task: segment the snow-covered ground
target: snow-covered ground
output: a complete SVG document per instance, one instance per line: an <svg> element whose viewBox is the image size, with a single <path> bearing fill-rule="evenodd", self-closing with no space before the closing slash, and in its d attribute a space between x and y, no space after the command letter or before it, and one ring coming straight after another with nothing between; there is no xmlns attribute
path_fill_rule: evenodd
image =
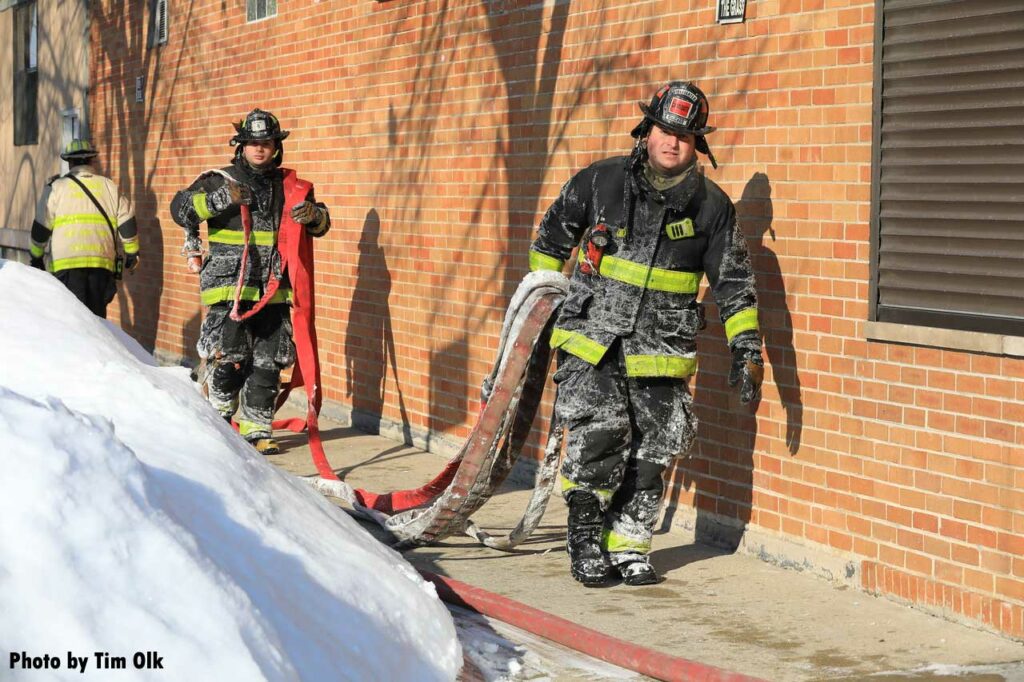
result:
<svg viewBox="0 0 1024 682"><path fill-rule="evenodd" d="M302 483L283 474L257 456L205 402L183 368L164 368L115 326L93 316L50 275L10 261L0 261L0 680L308 680L454 680L463 659L450 614L402 556L374 541L358 524Z"/></svg>

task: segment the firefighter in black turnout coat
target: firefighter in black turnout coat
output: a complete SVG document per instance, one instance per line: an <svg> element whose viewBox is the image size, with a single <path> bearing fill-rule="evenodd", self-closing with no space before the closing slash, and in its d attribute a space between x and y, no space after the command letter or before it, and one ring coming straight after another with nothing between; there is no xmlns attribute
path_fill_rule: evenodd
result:
<svg viewBox="0 0 1024 682"><path fill-rule="evenodd" d="M208 400L228 420L240 407L239 432L263 454L274 454L280 449L270 436L281 371L296 360L289 304L291 292L278 248L278 235L284 210L312 236L321 237L330 227L330 216L324 204L316 202L311 187L302 201L285 207L286 186L280 166L283 158L283 140L289 135L271 113L256 108L235 126L236 132L230 143L237 148L231 165L218 171L206 172L172 199L171 215L185 230L186 239L183 251L191 271L199 274L202 303L208 307L196 348L208 366ZM198 225L206 220L208 228L209 254L204 260ZM237 321L231 314L237 299L238 313L252 311L263 298L265 307L246 319ZM251 215L251 233L246 247L242 213ZM269 289L274 279L278 289Z"/></svg>
<svg viewBox="0 0 1024 682"><path fill-rule="evenodd" d="M746 244L737 224L734 206L728 196L696 167L696 150L716 165L707 143L709 102L694 83L675 81L661 88L647 104L639 104L644 117L631 133L636 141L631 155L602 160L582 170L568 182L545 215L529 252L531 269L561 270L576 245L580 249L568 292L553 332L551 345L558 350L556 418L569 429L566 455L561 471L562 491L569 507L567 546L573 578L589 586L620 576L629 585L652 584L660 579L647 558L664 491L663 473L674 457L689 450L697 430L687 379L696 371L695 337L703 322L697 295L704 274L718 306L734 361L728 383L739 386L742 403L757 399L763 372L754 278Z"/></svg>

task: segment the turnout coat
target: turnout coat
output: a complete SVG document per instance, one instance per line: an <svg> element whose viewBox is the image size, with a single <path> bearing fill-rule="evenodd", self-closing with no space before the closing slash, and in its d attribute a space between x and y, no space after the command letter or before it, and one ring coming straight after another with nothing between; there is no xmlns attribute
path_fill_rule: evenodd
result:
<svg viewBox="0 0 1024 682"><path fill-rule="evenodd" d="M568 292L552 335L551 344L595 366L617 338L621 341L627 376L685 378L696 372L696 335L702 325L702 313L697 298L702 279L706 275L731 346L739 334L758 330L756 293L748 249L736 221L735 208L727 195L692 165L681 183L662 192L652 187L641 169L630 170L630 156L603 159L577 173L564 187L543 218L529 254L531 270L544 269L561 270L575 246L581 245ZM599 261L586 272L587 241L597 225L606 225L608 242Z"/></svg>
<svg viewBox="0 0 1024 682"><path fill-rule="evenodd" d="M201 175L187 188L177 193L171 203L171 215L185 230L187 237L199 238L199 224L206 220L208 228L209 256L204 259L200 277L201 299L204 306L233 301L238 280L244 246L244 236L240 206L233 205L218 213L208 201L208 195L221 189L227 183L223 176L212 171ZM275 168L260 172L251 169L241 160L236 160L232 165L222 169L236 181L249 187L253 196L250 208L252 219L249 258L240 300L252 302L259 301L271 276L281 277L281 257L277 247L282 212L292 207L284 205L283 169ZM317 203L324 210L321 224L307 227L307 231L317 236L326 233L330 225L329 215L323 203ZM292 293L287 281L283 281L269 303L290 302ZM306 199L316 202L311 185Z"/></svg>

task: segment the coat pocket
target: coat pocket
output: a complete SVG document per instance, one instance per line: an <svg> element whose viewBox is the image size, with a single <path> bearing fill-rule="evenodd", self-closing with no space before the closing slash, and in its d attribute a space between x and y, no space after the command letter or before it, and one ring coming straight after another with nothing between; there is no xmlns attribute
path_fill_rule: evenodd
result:
<svg viewBox="0 0 1024 682"><path fill-rule="evenodd" d="M225 278L229 279L233 282L237 277L240 266L240 259L236 257L214 256L208 257L200 273L200 283L202 289L223 285Z"/></svg>
<svg viewBox="0 0 1024 682"><path fill-rule="evenodd" d="M658 310L656 314L656 332L665 339L674 338L692 340L696 335L699 329L699 318L698 311L694 308L685 308L683 309L668 309Z"/></svg>
<svg viewBox="0 0 1024 682"><path fill-rule="evenodd" d="M213 276L229 276L237 274L240 264L240 258L233 256L212 256L207 259L203 271Z"/></svg>
<svg viewBox="0 0 1024 682"><path fill-rule="evenodd" d="M285 369L293 364L296 359L296 347L294 343L292 322L290 316L290 309L286 308L283 313L279 333L278 345L276 351L274 359L277 366L281 369Z"/></svg>
<svg viewBox="0 0 1024 682"><path fill-rule="evenodd" d="M554 409L557 418L567 425L595 414L602 403L599 387L595 384L596 372L586 362L569 355L567 361L562 362L554 378L558 387Z"/></svg>

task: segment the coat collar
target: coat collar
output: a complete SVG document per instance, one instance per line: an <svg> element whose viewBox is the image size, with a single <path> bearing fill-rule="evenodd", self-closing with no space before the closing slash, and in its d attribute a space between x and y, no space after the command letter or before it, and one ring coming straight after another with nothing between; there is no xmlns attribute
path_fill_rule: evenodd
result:
<svg viewBox="0 0 1024 682"><path fill-rule="evenodd" d="M684 210L697 193L701 185L702 176L695 164L688 172L686 178L678 184L664 191L659 191L652 186L645 176L641 167L632 173L632 183L636 193L675 210Z"/></svg>

